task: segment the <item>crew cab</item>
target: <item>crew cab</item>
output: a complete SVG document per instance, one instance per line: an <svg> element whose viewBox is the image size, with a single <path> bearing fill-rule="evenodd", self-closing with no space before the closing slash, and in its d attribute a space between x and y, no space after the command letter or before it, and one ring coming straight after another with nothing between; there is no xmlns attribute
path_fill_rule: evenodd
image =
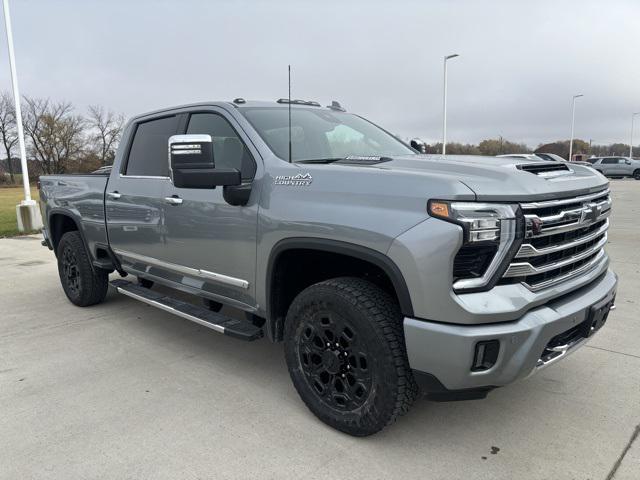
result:
<svg viewBox="0 0 640 480"><path fill-rule="evenodd" d="M44 243L56 254L61 285L70 302L85 308L104 301L109 286L122 294L240 340L283 342L286 361L294 385L308 408L324 422L342 431L359 436L375 433L407 411L420 392L435 400L484 398L491 389L525 378L573 353L602 327L614 305L617 283L605 250L611 205L607 179L589 167L521 158L423 155L368 120L345 111L336 101L325 107L310 101L255 102L239 99L229 102L207 102L164 109L131 118L127 125L111 171L88 175L48 175L40 177Z"/></svg>

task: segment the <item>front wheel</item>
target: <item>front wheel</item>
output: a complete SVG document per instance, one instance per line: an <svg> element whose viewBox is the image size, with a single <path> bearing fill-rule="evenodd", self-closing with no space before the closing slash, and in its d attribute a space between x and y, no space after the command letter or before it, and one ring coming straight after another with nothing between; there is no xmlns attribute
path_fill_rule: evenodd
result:
<svg viewBox="0 0 640 480"><path fill-rule="evenodd" d="M107 294L108 286L108 271L93 267L81 236L78 231L72 231L64 234L60 240L56 250L59 275L64 292L70 301L75 305L84 307L102 302Z"/></svg>
<svg viewBox="0 0 640 480"><path fill-rule="evenodd" d="M295 387L308 408L322 421L339 430L355 436L364 436L373 434L390 424L409 409L418 391L408 363L402 327L402 316L396 303L387 293L370 282L358 278L345 277L328 280L308 287L295 298L288 312L285 323L285 355L290 374Z"/></svg>

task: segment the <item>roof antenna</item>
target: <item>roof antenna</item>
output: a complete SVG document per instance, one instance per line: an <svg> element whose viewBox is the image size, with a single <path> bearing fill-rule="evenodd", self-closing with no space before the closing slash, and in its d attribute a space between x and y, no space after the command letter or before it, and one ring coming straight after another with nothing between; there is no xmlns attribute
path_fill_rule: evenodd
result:
<svg viewBox="0 0 640 480"><path fill-rule="evenodd" d="M288 136L289 158L289 163L293 162L292 161L292 150L291 127L291 67L292 66L288 65Z"/></svg>

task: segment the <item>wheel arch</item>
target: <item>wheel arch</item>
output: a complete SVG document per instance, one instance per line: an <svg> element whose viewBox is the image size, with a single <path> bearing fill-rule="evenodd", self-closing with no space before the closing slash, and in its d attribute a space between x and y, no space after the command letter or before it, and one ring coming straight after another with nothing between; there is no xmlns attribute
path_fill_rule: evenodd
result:
<svg viewBox="0 0 640 480"><path fill-rule="evenodd" d="M78 231L86 247L86 240L83 232L80 227L80 222L73 214L65 210L53 210L49 213L48 220L48 227L51 243L54 253L57 253L57 247L62 236L69 231Z"/></svg>
<svg viewBox="0 0 640 480"><path fill-rule="evenodd" d="M266 278L266 307L267 321L265 325L266 335L273 341L281 341L283 336L284 318L286 311L292 300L291 295L283 295L281 278L284 267L283 260L287 255L320 255L323 259L327 257L350 261L366 270L381 272L386 278L404 316L413 316L413 309L410 294L402 273L396 264L386 255L370 248L348 242L319 238L300 238L284 239L277 243L271 251L267 265ZM310 276L312 284L332 277ZM304 284L297 289L296 294L308 285Z"/></svg>

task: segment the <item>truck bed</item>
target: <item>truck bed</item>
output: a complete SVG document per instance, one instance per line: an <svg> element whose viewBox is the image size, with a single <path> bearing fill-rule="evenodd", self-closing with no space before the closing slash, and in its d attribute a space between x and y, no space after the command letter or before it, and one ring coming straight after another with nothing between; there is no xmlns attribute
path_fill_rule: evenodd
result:
<svg viewBox="0 0 640 480"><path fill-rule="evenodd" d="M105 220L104 197L109 175L105 174L60 174L58 175L45 175L40 177L40 206L44 224L45 234L50 241L51 246L54 247L57 241L56 222L55 214L64 212L73 217L78 229L84 237L87 245L93 258L96 259L96 244L107 244L107 237Z"/></svg>

